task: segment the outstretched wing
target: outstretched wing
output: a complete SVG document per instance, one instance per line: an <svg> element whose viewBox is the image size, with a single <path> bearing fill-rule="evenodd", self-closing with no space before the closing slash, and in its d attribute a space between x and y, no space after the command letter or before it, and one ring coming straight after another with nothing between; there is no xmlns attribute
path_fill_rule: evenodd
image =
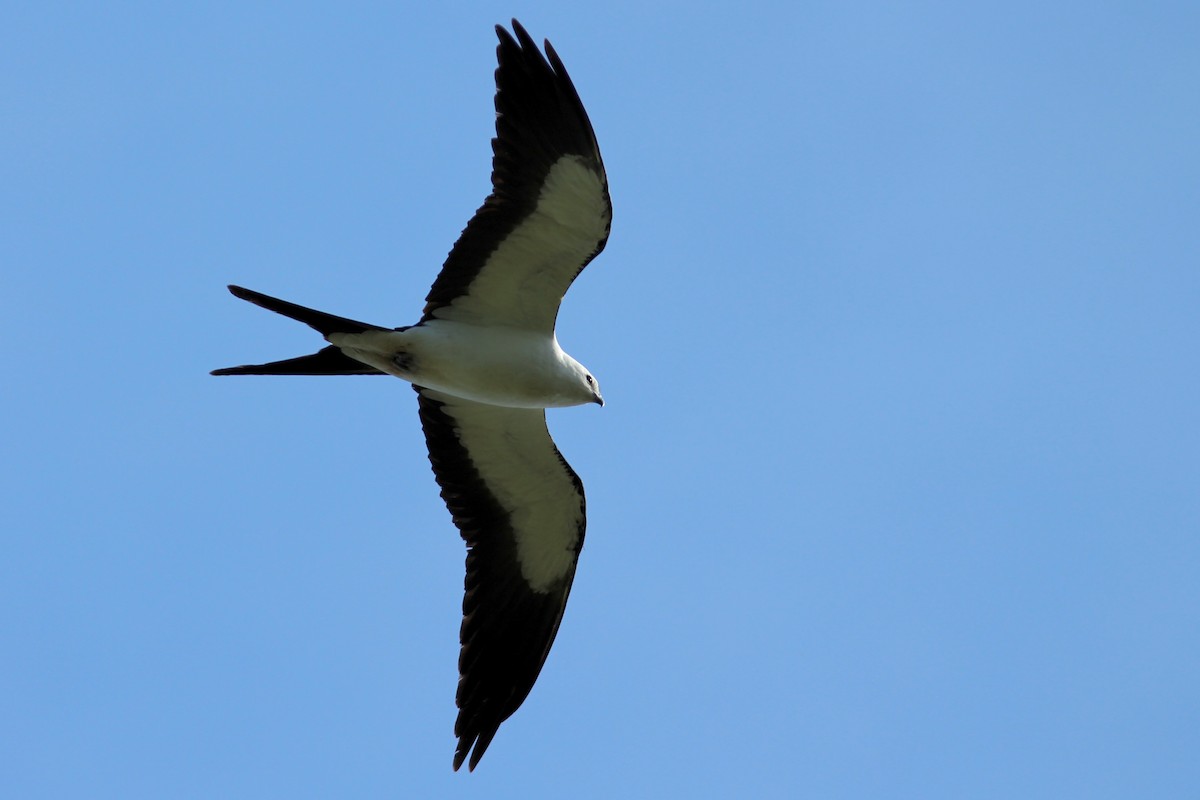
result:
<svg viewBox="0 0 1200 800"><path fill-rule="evenodd" d="M546 41L544 58L527 32L513 20L514 37L498 25L497 113L492 176L493 191L462 233L428 294L423 319L450 319L489 325L500 324L546 332L552 331L562 297L578 273L603 249L610 229L611 207L605 171L593 129L573 84L552 46Z"/></svg>
<svg viewBox="0 0 1200 800"><path fill-rule="evenodd" d="M585 501L582 483L554 445L547 429L544 410L489 406L418 387L420 415L431 462L443 497L468 547L457 697L455 770L470 756L469 768L474 769L502 722L518 709L531 689L545 661L563 615L585 533Z"/></svg>

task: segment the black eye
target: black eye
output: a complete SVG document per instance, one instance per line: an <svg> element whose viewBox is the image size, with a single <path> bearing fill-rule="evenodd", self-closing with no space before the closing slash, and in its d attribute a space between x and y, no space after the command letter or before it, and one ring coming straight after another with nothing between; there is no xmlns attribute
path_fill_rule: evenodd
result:
<svg viewBox="0 0 1200 800"><path fill-rule="evenodd" d="M586 378L587 383L591 386L594 385L594 379L591 375L587 375Z"/></svg>

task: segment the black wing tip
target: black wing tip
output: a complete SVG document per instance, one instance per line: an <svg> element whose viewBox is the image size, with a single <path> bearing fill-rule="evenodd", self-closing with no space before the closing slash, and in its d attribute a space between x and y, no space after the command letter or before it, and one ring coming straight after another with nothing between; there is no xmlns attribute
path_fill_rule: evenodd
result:
<svg viewBox="0 0 1200 800"><path fill-rule="evenodd" d="M524 46L531 46L536 50L536 45L533 39L526 29L521 25L517 19L513 18L511 20L513 31L516 36L518 41Z"/></svg>
<svg viewBox="0 0 1200 800"><path fill-rule="evenodd" d="M544 60L542 53L533 38L517 19L511 19L512 33L501 24L494 26L501 43L500 48L501 52L505 47L511 47L517 49L520 53L531 52L537 60ZM556 71L561 72L561 63L549 40L544 38L543 45L545 51Z"/></svg>
<svg viewBox="0 0 1200 800"><path fill-rule="evenodd" d="M512 32L501 24L495 25L495 31L499 40L499 44L497 48L498 63L502 63L505 50L515 50L519 52L523 45L523 38L528 40L528 35L524 28L514 18L512 22L513 28Z"/></svg>
<svg viewBox="0 0 1200 800"><path fill-rule="evenodd" d="M461 735L455 753L453 764L454 771L458 771L465 762L469 772L473 772L485 753L498 729L498 725L488 730L482 730L474 733Z"/></svg>
<svg viewBox="0 0 1200 800"><path fill-rule="evenodd" d="M568 148L565 152L575 152L593 157L600 163L599 148L590 120L571 77L549 39L543 39L543 51L539 49L533 38L517 20L512 19L514 36L500 25L495 26L501 42L497 49L497 81L496 110L503 114L501 93L506 89L501 77L504 72L524 73L525 92L540 86L536 91L546 94L540 100L545 103L552 95L560 105L559 113L578 118L575 123L581 129L575 133L582 139L574 144L584 147L579 152ZM506 70L506 64L514 65Z"/></svg>
<svg viewBox="0 0 1200 800"><path fill-rule="evenodd" d="M500 23L495 26L498 36L503 40L514 40L514 35L517 40L528 41L532 42L532 39L526 30L516 18L510 18L512 33Z"/></svg>
<svg viewBox="0 0 1200 800"><path fill-rule="evenodd" d="M461 742L456 749L453 761L453 771L458 772L466 760L470 749L469 745L465 747ZM468 765L468 771L473 772L476 761Z"/></svg>

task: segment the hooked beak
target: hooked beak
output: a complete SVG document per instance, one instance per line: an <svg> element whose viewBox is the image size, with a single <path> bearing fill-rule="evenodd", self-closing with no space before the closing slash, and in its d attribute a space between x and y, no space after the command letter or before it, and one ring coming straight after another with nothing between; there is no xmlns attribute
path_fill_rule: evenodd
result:
<svg viewBox="0 0 1200 800"><path fill-rule="evenodd" d="M599 393L594 393L592 401L602 407L604 406L604 401L602 397Z"/></svg>

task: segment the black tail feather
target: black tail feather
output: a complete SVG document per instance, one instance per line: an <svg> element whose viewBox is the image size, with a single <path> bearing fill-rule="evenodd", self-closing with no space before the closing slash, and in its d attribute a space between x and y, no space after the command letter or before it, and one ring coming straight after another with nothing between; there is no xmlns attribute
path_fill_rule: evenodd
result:
<svg viewBox="0 0 1200 800"><path fill-rule="evenodd" d="M214 370L211 375L368 375L387 374L349 357L336 346L330 345L313 354L264 364L239 366ZM384 331L389 329L325 313L231 284L228 289L235 296L269 310L304 323L326 336L335 333L359 334L369 331Z"/></svg>
<svg viewBox="0 0 1200 800"><path fill-rule="evenodd" d="M389 330L382 327L329 314L305 307L231 284L228 289L235 296L264 308L304 323L326 336L332 333L361 333L372 330Z"/></svg>
<svg viewBox="0 0 1200 800"><path fill-rule="evenodd" d="M345 355L338 347L330 345L313 354L259 365L246 365L215 370L210 373L218 376L231 375L381 375L385 373Z"/></svg>

